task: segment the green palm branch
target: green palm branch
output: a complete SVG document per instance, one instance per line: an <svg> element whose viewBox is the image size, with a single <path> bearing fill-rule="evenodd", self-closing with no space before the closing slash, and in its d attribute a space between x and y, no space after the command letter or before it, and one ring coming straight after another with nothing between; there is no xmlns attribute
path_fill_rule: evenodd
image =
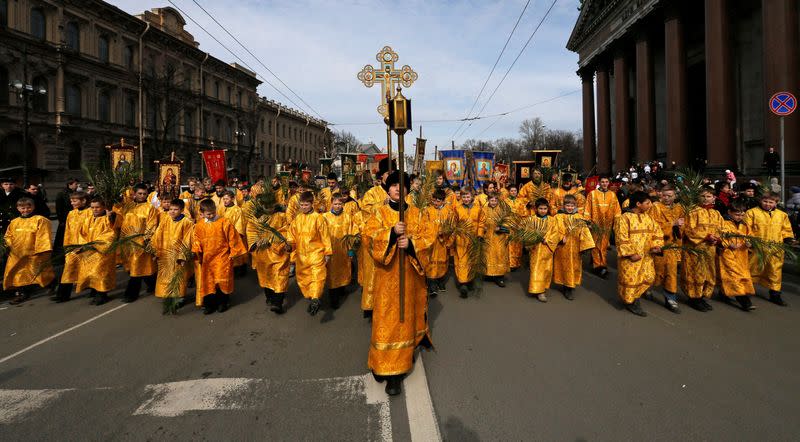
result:
<svg viewBox="0 0 800 442"><path fill-rule="evenodd" d="M343 236L340 240L342 245L346 250L351 251L357 251L360 247L362 239L360 234L348 234Z"/></svg>
<svg viewBox="0 0 800 442"><path fill-rule="evenodd" d="M532 247L544 241L547 231L547 222L543 219L536 217L519 217L508 226L510 231L509 238L510 241L521 243L525 247Z"/></svg>
<svg viewBox="0 0 800 442"><path fill-rule="evenodd" d="M173 263L174 267L170 269L172 275L167 284L167 296L163 299L162 314L166 314L175 315L181 305L182 299L182 289L186 282L186 275L190 270L194 257L191 246L181 241L177 241L173 248L169 249L166 258L168 263Z"/></svg>
<svg viewBox="0 0 800 442"><path fill-rule="evenodd" d="M796 262L800 262L800 253L796 247L782 242L768 240L753 236L732 232L723 232L720 236L724 239L739 239L744 240L755 259L757 265L756 270L762 271L768 260L777 256L783 256L784 260Z"/></svg>
<svg viewBox="0 0 800 442"><path fill-rule="evenodd" d="M686 252L687 254L695 256L699 258L706 258L709 256L706 250L692 246L685 245L677 243L673 243L665 245L661 248L662 251L676 250L682 252Z"/></svg>
<svg viewBox="0 0 800 442"><path fill-rule="evenodd" d="M118 238L111 242L104 253L107 254L113 254L119 252L125 255L132 253L134 249L141 249L146 253L155 256L156 251L151 241L154 231L151 229L146 229L142 232L132 227L126 227L121 233Z"/></svg>
<svg viewBox="0 0 800 442"><path fill-rule="evenodd" d="M95 189L95 194L103 199L109 208L123 201L123 196L126 189L132 181L136 181L139 178L132 166L126 166L117 171L110 168L107 164L103 163L103 165L96 167L82 166L84 174L88 181L94 185Z"/></svg>
<svg viewBox="0 0 800 442"><path fill-rule="evenodd" d="M286 243L286 238L280 231L271 226L272 215L263 215L257 218L248 217L248 223L251 223L256 232L257 239L253 244L252 248L255 250L264 250L270 247L277 242L279 244Z"/></svg>
<svg viewBox="0 0 800 442"><path fill-rule="evenodd" d="M702 174L690 168L683 168L675 171L675 186L677 190L677 196L678 204L683 207L686 214L698 206L699 200L699 194L702 187L702 183L704 178Z"/></svg>

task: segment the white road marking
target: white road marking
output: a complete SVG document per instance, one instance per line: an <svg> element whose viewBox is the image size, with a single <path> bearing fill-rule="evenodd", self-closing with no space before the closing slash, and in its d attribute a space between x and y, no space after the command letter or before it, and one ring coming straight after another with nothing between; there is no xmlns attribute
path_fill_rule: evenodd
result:
<svg viewBox="0 0 800 442"><path fill-rule="evenodd" d="M422 354L419 354L413 370L408 377L404 380L405 392L405 399L411 437L413 442L442 441L437 420L431 399L423 361Z"/></svg>
<svg viewBox="0 0 800 442"><path fill-rule="evenodd" d="M85 321L37 342L14 353L0 359L0 364L1 364L39 346L59 337L76 329L92 322L98 319L124 307L130 304L121 304L121 305L99 314Z"/></svg>
<svg viewBox="0 0 800 442"><path fill-rule="evenodd" d="M165 417L172 417L179 416L189 411L208 410L226 410L247 409L244 394L247 390L263 380L243 378L209 378L150 385L146 386L146 391L152 396L135 411L133 415L149 415Z"/></svg>
<svg viewBox="0 0 800 442"><path fill-rule="evenodd" d="M72 390L68 389L42 389L40 390L0 390L0 424L8 424L23 420L32 412L42 408L56 399L64 393Z"/></svg>
<svg viewBox="0 0 800 442"><path fill-rule="evenodd" d="M390 408L389 397L386 393L383 385L376 382L371 374L363 375L365 387L366 400L368 404L379 404L379 424L381 440L386 442L390 442L393 440Z"/></svg>

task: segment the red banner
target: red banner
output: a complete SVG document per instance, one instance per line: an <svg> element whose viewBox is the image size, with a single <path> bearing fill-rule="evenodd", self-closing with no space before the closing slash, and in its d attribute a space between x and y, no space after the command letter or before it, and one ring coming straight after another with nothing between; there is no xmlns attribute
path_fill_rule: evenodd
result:
<svg viewBox="0 0 800 442"><path fill-rule="evenodd" d="M225 150L207 150L202 152L208 175L211 179L214 184L219 180L224 180L227 184L226 163Z"/></svg>

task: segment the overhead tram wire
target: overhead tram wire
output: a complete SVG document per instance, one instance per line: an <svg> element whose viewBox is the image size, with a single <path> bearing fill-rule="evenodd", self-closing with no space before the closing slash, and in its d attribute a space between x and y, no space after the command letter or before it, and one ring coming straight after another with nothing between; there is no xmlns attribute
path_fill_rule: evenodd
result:
<svg viewBox="0 0 800 442"><path fill-rule="evenodd" d="M535 103L517 108L513 110L499 114L497 119L488 126L481 131L475 138L480 138L487 130L495 125L499 120L503 118L507 115L513 113L530 108L551 102L562 98L568 96L573 95L581 91L581 89L575 89L575 90ZM488 116L483 118L489 118L493 116Z"/></svg>
<svg viewBox="0 0 800 442"><path fill-rule="evenodd" d="M467 118L448 119L426 120L421 120L416 122L423 123L443 123L472 121L498 117L503 117L509 114L537 106L560 99L567 96L573 95L581 91L581 89L575 89L575 90L553 97L534 103L511 110L500 113L482 116L478 116ZM385 122L357 122L355 123L329 123L330 126L358 126L381 125L385 125Z"/></svg>
<svg viewBox="0 0 800 442"><path fill-rule="evenodd" d="M299 105L286 95L272 83L250 66L240 57L218 39L195 20L171 0L167 1L178 10L182 14L186 17L202 30L221 46L246 67L253 72L282 96L285 98L298 109L304 111L303 107Z"/></svg>
<svg viewBox="0 0 800 442"><path fill-rule="evenodd" d="M465 118L469 118L472 114L473 111L485 89L506 49L520 22L529 5L531 0L528 0L525 5L509 35L494 64L473 103ZM464 123L461 124L450 138L453 139L455 135L459 132Z"/></svg>
<svg viewBox="0 0 800 442"><path fill-rule="evenodd" d="M210 18L230 37L250 55L255 60L284 86L290 92L303 103L321 119L324 120L321 114L318 112L291 88L276 74L269 68L238 39L223 25L212 15L196 0L191 0Z"/></svg>
<svg viewBox="0 0 800 442"><path fill-rule="evenodd" d="M532 40L553 9L558 0L553 0L550 6L545 13L516 57L512 63L508 68L506 72L478 113L480 115L488 105L513 68Z"/></svg>

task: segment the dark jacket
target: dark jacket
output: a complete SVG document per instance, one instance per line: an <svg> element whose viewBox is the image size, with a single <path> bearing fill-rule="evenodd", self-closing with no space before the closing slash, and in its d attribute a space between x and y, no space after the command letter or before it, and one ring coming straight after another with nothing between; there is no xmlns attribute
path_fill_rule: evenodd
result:
<svg viewBox="0 0 800 442"><path fill-rule="evenodd" d="M42 216L49 219L51 212L44 197L43 197L41 193L34 195L26 191L24 196L25 196L34 200L35 206L33 214Z"/></svg>
<svg viewBox="0 0 800 442"><path fill-rule="evenodd" d="M16 188L9 194L5 194L7 193L0 188L0 233L4 233L11 221L20 215L16 208L16 204L19 199L25 195L20 189Z"/></svg>
<svg viewBox="0 0 800 442"><path fill-rule="evenodd" d="M65 223L67 218L68 214L72 209L69 196L73 191L68 188L66 188L57 194L55 203L56 209L57 218L60 223Z"/></svg>

